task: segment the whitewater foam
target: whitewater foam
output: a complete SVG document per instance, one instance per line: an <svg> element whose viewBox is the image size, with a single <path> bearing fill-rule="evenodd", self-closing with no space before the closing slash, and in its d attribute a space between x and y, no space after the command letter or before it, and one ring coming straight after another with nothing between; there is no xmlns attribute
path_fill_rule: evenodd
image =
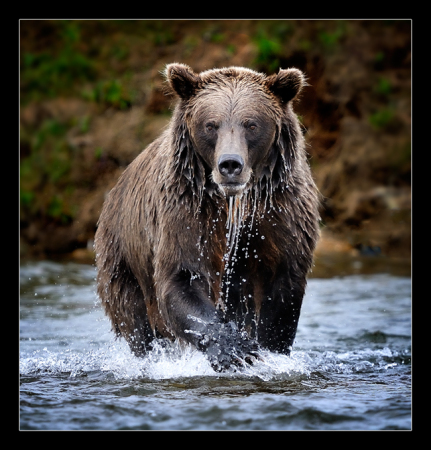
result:
<svg viewBox="0 0 431 450"><path fill-rule="evenodd" d="M317 352L292 351L290 356L283 355L263 350L259 353L261 358L252 365L247 364L220 374L213 370L204 354L189 345L181 346L176 343L155 343L153 350L143 358L134 357L125 342L116 341L104 347L81 353L67 349L63 351L54 352L47 349L37 350L20 358L20 375L53 374L51 375L67 374L71 377L81 376L87 372L98 371L109 373L116 379L134 379L147 378L156 380L195 377L243 377L258 378L264 381L284 379L301 375L309 376L314 372L345 373L360 372L372 370L387 370L396 366L395 358L399 355L388 348L378 350L371 350L337 353L331 351Z"/></svg>

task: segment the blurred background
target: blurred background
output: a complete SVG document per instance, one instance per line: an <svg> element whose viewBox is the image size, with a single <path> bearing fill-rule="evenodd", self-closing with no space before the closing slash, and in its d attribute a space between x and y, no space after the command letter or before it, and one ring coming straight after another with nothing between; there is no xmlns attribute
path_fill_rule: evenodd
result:
<svg viewBox="0 0 431 450"><path fill-rule="evenodd" d="M233 65L244 66L270 74L281 68L297 67L306 73L310 86L304 89L295 110L302 125L314 177L324 199L321 210L322 237L317 250L317 260L328 254L397 260L409 263L411 244L411 20L25 20L20 20L20 259L70 257L91 262L94 232L105 196L125 168L161 131L170 118L175 99L164 95L162 71L167 63L180 62L188 64L196 71Z"/></svg>

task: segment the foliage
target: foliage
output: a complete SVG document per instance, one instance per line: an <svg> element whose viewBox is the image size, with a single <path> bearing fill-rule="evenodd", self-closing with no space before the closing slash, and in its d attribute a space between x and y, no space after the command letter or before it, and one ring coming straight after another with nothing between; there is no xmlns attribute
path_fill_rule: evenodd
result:
<svg viewBox="0 0 431 450"><path fill-rule="evenodd" d="M20 193L21 207L25 210L33 213L38 212L43 215L56 219L60 219L63 224L69 222L74 218L71 209L63 200L73 188L68 177L73 163L73 150L67 142L65 136L68 126L53 119L48 119L42 123L39 129L29 133L22 133L21 141L26 143L31 152L27 157L21 160L20 167ZM62 194L52 194L53 187L65 192ZM35 196L35 192L45 192L45 195Z"/></svg>
<svg viewBox="0 0 431 450"><path fill-rule="evenodd" d="M372 126L377 129L379 129L383 128L387 126L391 123L394 118L394 112L392 108L384 108L375 112L369 116L369 121Z"/></svg>
<svg viewBox="0 0 431 450"><path fill-rule="evenodd" d="M293 26L287 21L272 21L268 22L265 22L259 27L254 40L257 50L257 55L254 63L259 69L267 71L269 73L276 71L280 66L280 59L285 56L285 46L288 42L289 37L293 31Z"/></svg>
<svg viewBox="0 0 431 450"><path fill-rule="evenodd" d="M80 49L80 29L77 23L65 21L59 21L57 25L59 29L59 50L52 48L39 53L25 52L21 55L21 69L20 73L21 91L21 103L24 104L32 100L38 100L48 97L54 97L69 91L76 83L94 79L96 72L94 62L85 54Z"/></svg>
<svg viewBox="0 0 431 450"><path fill-rule="evenodd" d="M111 80L100 81L90 90L83 91L82 96L87 100L93 101L104 106L109 107L111 106L118 109L126 109L131 106L132 100L131 92L127 89L123 83L116 79Z"/></svg>
<svg viewBox="0 0 431 450"><path fill-rule="evenodd" d="M346 34L346 22L342 20L338 20L334 22L334 26L335 25L333 30L328 29L324 29L319 32L318 35L319 42L322 46L324 50L329 51L333 51L340 42Z"/></svg>
<svg viewBox="0 0 431 450"><path fill-rule="evenodd" d="M378 81L378 83L375 89L377 93L386 96L390 94L392 90L392 86L391 82L387 79L388 78L380 77Z"/></svg>

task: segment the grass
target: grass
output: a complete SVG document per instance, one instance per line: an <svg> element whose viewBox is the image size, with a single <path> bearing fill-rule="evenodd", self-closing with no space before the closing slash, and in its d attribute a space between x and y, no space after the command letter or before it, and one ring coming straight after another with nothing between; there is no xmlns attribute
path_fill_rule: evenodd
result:
<svg viewBox="0 0 431 450"><path fill-rule="evenodd" d="M100 81L92 88L88 90L88 89L82 92L82 97L87 100L95 102L106 107L112 107L123 110L128 108L131 106L133 99L133 95L122 82L116 79L110 80Z"/></svg>
<svg viewBox="0 0 431 450"><path fill-rule="evenodd" d="M281 59L287 57L287 46L289 42L289 39L293 32L293 25L288 21L268 21L261 24L257 31L254 39L254 43L257 48L257 55L254 62L258 69L271 73L277 71L280 66Z"/></svg>
<svg viewBox="0 0 431 450"><path fill-rule="evenodd" d="M392 91L392 86L391 82L387 78L381 77L378 80L377 86L375 88L375 92L383 96L388 96Z"/></svg>
<svg viewBox="0 0 431 450"><path fill-rule="evenodd" d="M59 50L52 48L39 53L33 52L25 52L21 55L20 68L21 96L21 104L26 104L31 101L52 98L70 91L78 83L93 80L96 76L96 69L93 60L81 50L81 44L80 29L77 23L66 21L57 21L56 23L59 40L58 44Z"/></svg>
<svg viewBox="0 0 431 450"><path fill-rule="evenodd" d="M382 129L390 125L393 120L395 116L393 109L389 108L384 108L377 111L369 116L369 121L372 126L376 129Z"/></svg>
<svg viewBox="0 0 431 450"><path fill-rule="evenodd" d="M325 49L329 50L333 50L343 37L345 34L345 28L342 22L338 22L335 30L331 32L326 30L320 32L318 36L320 43L323 47Z"/></svg>
<svg viewBox="0 0 431 450"><path fill-rule="evenodd" d="M38 129L24 131L21 135L21 141L24 141L29 149L29 155L20 161L20 193L21 207L28 212L41 214L51 218L58 219L63 223L69 223L73 218L68 205L62 201L61 197L48 193L54 189L69 190L71 185L69 177L73 161L73 150L67 142L66 135L69 125L53 119L44 120ZM41 191L46 193L40 196ZM39 192L36 197L34 192Z"/></svg>

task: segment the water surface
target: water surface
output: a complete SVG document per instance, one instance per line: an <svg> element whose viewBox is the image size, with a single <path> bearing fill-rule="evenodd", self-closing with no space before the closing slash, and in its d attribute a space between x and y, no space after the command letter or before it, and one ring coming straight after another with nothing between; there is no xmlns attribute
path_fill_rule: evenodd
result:
<svg viewBox="0 0 431 450"><path fill-rule="evenodd" d="M409 277L384 274L356 275L309 280L292 357L263 352L263 361L238 371L223 374L215 373L203 355L190 347L158 346L145 359L133 356L124 342L115 340L95 294L95 269L90 265L42 261L21 266L20 371L20 430L348 430L411 430L411 281Z"/></svg>

